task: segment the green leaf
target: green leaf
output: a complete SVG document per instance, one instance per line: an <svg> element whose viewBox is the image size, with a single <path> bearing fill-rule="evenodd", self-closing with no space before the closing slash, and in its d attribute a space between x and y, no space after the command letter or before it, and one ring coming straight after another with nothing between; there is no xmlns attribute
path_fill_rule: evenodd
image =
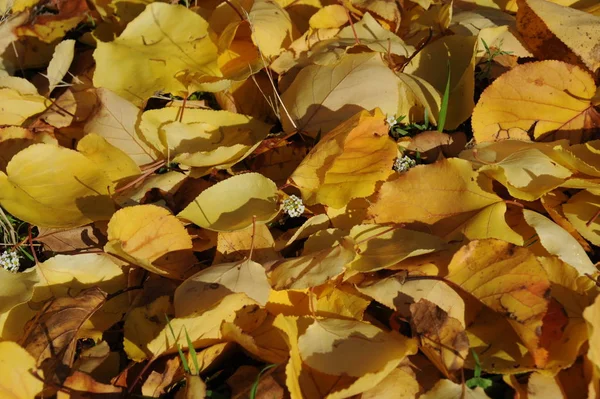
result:
<svg viewBox="0 0 600 399"><path fill-rule="evenodd" d="M451 72L451 67L449 61L447 65L448 74L447 81L443 97L439 114L438 131L443 132L446 120L448 108L450 92Z"/></svg>

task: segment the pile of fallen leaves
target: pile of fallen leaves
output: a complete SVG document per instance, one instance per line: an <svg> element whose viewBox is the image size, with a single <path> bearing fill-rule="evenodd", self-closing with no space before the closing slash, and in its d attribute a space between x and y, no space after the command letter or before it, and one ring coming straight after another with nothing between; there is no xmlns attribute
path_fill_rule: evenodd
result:
<svg viewBox="0 0 600 399"><path fill-rule="evenodd" d="M0 222L3 237L0 266L0 398L58 397L279 398L595 398L600 396L600 302L597 282L600 239L600 11L598 0L340 0L218 0L155 2L148 0L0 0Z"/></svg>

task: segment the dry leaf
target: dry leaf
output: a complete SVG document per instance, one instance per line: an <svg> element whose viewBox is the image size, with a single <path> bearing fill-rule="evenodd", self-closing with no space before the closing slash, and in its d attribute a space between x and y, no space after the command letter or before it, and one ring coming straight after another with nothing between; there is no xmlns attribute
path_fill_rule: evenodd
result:
<svg viewBox="0 0 600 399"><path fill-rule="evenodd" d="M318 203L337 208L344 207L352 198L364 198L374 193L376 182L384 180L390 175L392 166L397 154L397 148L387 134L388 128L384 120L384 116L378 109L372 113L362 111L341 124L324 136L305 158L290 177L289 182L300 189L304 202L310 206Z"/></svg>
<svg viewBox="0 0 600 399"><path fill-rule="evenodd" d="M593 129L600 125L600 114L594 108L591 100L596 91L593 77L581 68L558 61L541 61L518 66L501 76L484 91L473 112L472 124L475 138L478 142L503 140L512 138L521 140L531 138L537 140L568 139L573 143L579 143L593 136Z"/></svg>

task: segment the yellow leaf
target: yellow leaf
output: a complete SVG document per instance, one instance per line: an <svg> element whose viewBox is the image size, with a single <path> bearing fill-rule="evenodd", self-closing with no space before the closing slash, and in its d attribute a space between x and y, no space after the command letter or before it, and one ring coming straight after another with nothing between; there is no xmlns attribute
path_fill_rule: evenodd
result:
<svg viewBox="0 0 600 399"><path fill-rule="evenodd" d="M584 309L592 303L589 293L594 291L594 283L588 277L580 276L576 269L555 257L538 257L539 261L546 271L551 282L551 292L552 296L551 305L544 319L544 323L542 327L541 342L548 351L548 361L544 369L554 372L567 368L575 363L582 347L588 339L585 321L582 316Z"/></svg>
<svg viewBox="0 0 600 399"><path fill-rule="evenodd" d="M266 223L272 220L279 212L277 188L272 181L257 173L247 173L231 177L206 189L183 210L176 216L191 221L201 227L211 230L220 231L232 231L244 229L251 225L254 219L257 223ZM228 198L227 202L222 200Z"/></svg>
<svg viewBox="0 0 600 399"><path fill-rule="evenodd" d="M335 287L331 285L326 285L315 288L300 290L288 290L278 291L272 290L266 308L272 314L282 314L288 316L302 316L308 314L313 314L319 317L328 317L349 318L358 320L362 320L364 312L371 301L365 298L354 290L350 290L347 286Z"/></svg>
<svg viewBox="0 0 600 399"><path fill-rule="evenodd" d="M141 14L129 23L121 35L110 43L98 42L94 55L96 66L94 77L94 86L106 88L139 106L157 91L166 91L174 94L189 93L202 90L207 91L223 89L214 85L221 75L217 65L217 48L208 36L208 23L201 17L184 6L161 3L152 3L147 6ZM184 81L190 78L189 74L193 74L193 81Z"/></svg>
<svg viewBox="0 0 600 399"><path fill-rule="evenodd" d="M290 349L290 359L286 366L286 384L293 399L324 397L330 399L351 397L373 388L395 369L406 356L416 353L417 349L416 341L385 332L372 325L362 322L328 319L313 320L308 318L288 317L279 315L275 318L274 325L282 331ZM377 340L363 341L361 337L370 337ZM356 378L343 373L358 374L365 371ZM367 344L369 351L359 350ZM360 346L355 342L357 339L361 341ZM320 370L329 370L326 374Z"/></svg>
<svg viewBox="0 0 600 399"><path fill-rule="evenodd" d="M262 224L258 224L245 229L233 232L218 232L216 253L212 262L213 265L222 263L239 261L251 256L254 261L261 264L265 264L282 258L273 248L274 242L271 233L266 225Z"/></svg>
<svg viewBox="0 0 600 399"><path fill-rule="evenodd" d="M359 399L416 399L421 389L414 373L410 367L399 367L391 371L386 378L381 381L378 385L362 393Z"/></svg>
<svg viewBox="0 0 600 399"><path fill-rule="evenodd" d="M600 219L596 215L600 207L600 196L591 193L587 191L581 191L569 199L562 207L565 215L579 233L596 246L600 245Z"/></svg>
<svg viewBox="0 0 600 399"><path fill-rule="evenodd" d="M155 152L138 135L136 128L138 117L140 110L133 104L108 89L99 88L95 90L99 103L96 111L87 121L83 129L85 133L95 133L105 138L109 143L123 151L135 161L137 165L142 165L150 163L157 159Z"/></svg>
<svg viewBox="0 0 600 399"><path fill-rule="evenodd" d="M348 235L355 240L357 255L353 261L348 265L349 269L362 272L371 272L386 268L408 258L437 251L445 247L446 243L438 237L425 233L400 228L396 226L368 224L354 226Z"/></svg>
<svg viewBox="0 0 600 399"><path fill-rule="evenodd" d="M600 66L600 53L598 45L600 41L600 17L569 7L570 3L562 5L557 1L533 0L518 0L519 5L517 15L517 28L523 40L538 59L552 59L564 61L568 63L585 67L594 74Z"/></svg>
<svg viewBox="0 0 600 399"><path fill-rule="evenodd" d="M480 176L473 170L470 162L455 158L440 161L430 165L420 165L383 183L368 211L372 218L378 223L403 223L417 221L432 224L439 221L459 214L478 210L502 200L491 189L491 181Z"/></svg>
<svg viewBox="0 0 600 399"><path fill-rule="evenodd" d="M328 228L331 224L329 217L325 214L319 214L308 218L298 229L291 229L277 238L274 248L279 251L288 246L297 240L308 237L311 235Z"/></svg>
<svg viewBox="0 0 600 399"><path fill-rule="evenodd" d="M530 251L499 240L490 239L472 242L462 247L454 256L448 268L449 272L447 279L472 295L494 311L504 315L532 354L538 366L543 366L547 359L547 352L539 347L539 336L538 331L542 326L542 320L548 308L547 296L550 286L547 274L535 257Z"/></svg>
<svg viewBox="0 0 600 399"><path fill-rule="evenodd" d="M312 15L309 21L309 24L312 29L340 28L348 22L348 16L344 7L339 4L331 4L333 5L328 5L322 8Z"/></svg>
<svg viewBox="0 0 600 399"><path fill-rule="evenodd" d="M534 228L542 245L550 254L555 255L560 259L573 267L582 275L588 274L593 275L598 271L577 240L561 227L545 217L536 212L524 208L523 214L527 224Z"/></svg>
<svg viewBox="0 0 600 399"><path fill-rule="evenodd" d="M8 341L0 342L0 372L3 376L0 382L0 397L8 399L34 399L42 390L44 386L44 382L31 374L31 370L35 372L43 379L43 372L37 369L35 359L24 349L14 342Z"/></svg>
<svg viewBox="0 0 600 399"><path fill-rule="evenodd" d="M375 110L372 114L366 111L360 112L325 135L306 157L290 177L290 182L300 189L304 202L309 205L320 203L336 208L344 207L352 198L364 198L374 193L376 182L384 180L390 175L392 166L397 154L396 144L387 135L388 127L384 121L384 116L379 110Z"/></svg>
<svg viewBox="0 0 600 399"><path fill-rule="evenodd" d="M478 387L474 389L470 389L463 385L455 383L447 379L439 380L434 387L419 397L421 399L489 399L482 388Z"/></svg>
<svg viewBox="0 0 600 399"><path fill-rule="evenodd" d="M230 322L226 322L221 325L221 332L224 339L236 342L246 350L256 357L268 363L282 363L286 361L288 356L288 347L283 339L279 330L273 326L274 316L268 315L266 320L257 328L249 332L244 331L237 324Z"/></svg>
<svg viewBox="0 0 600 399"><path fill-rule="evenodd" d="M248 18L252 31L252 40L265 57L270 58L279 54L286 39L291 35L292 25L291 20L286 10L273 0L255 0L249 13Z"/></svg>
<svg viewBox="0 0 600 399"><path fill-rule="evenodd" d="M390 362L395 363L394 369L406 355L416 353L416 342L400 335L386 332L368 323L351 320L321 319L316 321L309 326L304 334L299 337L298 346L301 358L306 365L323 373L334 375L345 375L355 377L362 377L369 374L374 374L387 367Z"/></svg>
<svg viewBox="0 0 600 399"><path fill-rule="evenodd" d="M570 170L559 164L543 152L531 146L529 146L514 152L503 159L495 163L482 166L479 171L484 173L503 184L508 190L513 197L529 201L534 201L560 185L568 179L572 174Z"/></svg>
<svg viewBox="0 0 600 399"><path fill-rule="evenodd" d="M497 79L483 92L473 112L472 123L475 138L478 142L502 140L511 138L528 139L528 132L532 131L532 137L538 140L567 138L573 143L581 142L589 134L589 130L600 125L600 114L592 107L591 100L597 90L592 76L581 68L558 61L542 61L517 66Z"/></svg>
<svg viewBox="0 0 600 399"><path fill-rule="evenodd" d="M175 341L182 348L188 347L184 326L188 332L190 340L196 348L201 347L206 347L222 341L222 336L220 328L223 322L230 322L234 320L237 312L244 307L257 304L244 294L240 293L235 293L224 298L217 304L208 310L202 309L184 317L177 317L170 320L171 326L175 332L176 340L174 339L170 328L165 325L158 335L148 342L146 346L147 353L153 356L159 356L163 354L176 352Z"/></svg>
<svg viewBox="0 0 600 399"><path fill-rule="evenodd" d="M9 76L0 76L0 125L20 125L32 116L40 113L50 106L50 101L39 95L35 86L25 79Z"/></svg>
<svg viewBox="0 0 600 399"><path fill-rule="evenodd" d="M395 74L383 61L379 53L365 53L361 54L346 54L334 65L310 65L301 70L292 83L282 95L282 100L285 107L281 110L283 127L285 131L299 130L314 137L321 131L323 135L362 110L371 110L378 107L385 115L396 115L400 104L399 80ZM290 112L289 118L285 110Z"/></svg>
<svg viewBox="0 0 600 399"><path fill-rule="evenodd" d="M139 205L121 209L114 214L108 225L108 242L105 246L105 251L143 268L155 273L181 279L186 270L162 268L156 262L168 253L192 248L192 242L191 238L180 221L166 209L155 205ZM185 268L189 268L189 264Z"/></svg>
<svg viewBox="0 0 600 399"><path fill-rule="evenodd" d="M123 343L125 352L130 360L137 362L141 362L151 355L145 346L162 331L166 324L164 315L170 313L170 304L168 296L160 296L150 303L142 307L138 307L129 311L125 319Z"/></svg>
<svg viewBox="0 0 600 399"><path fill-rule="evenodd" d="M105 171L108 176L113 182L117 182L118 180L139 175L141 171L132 158L118 148L112 145L104 138L96 134L88 134L77 143L77 150L93 162L99 167Z"/></svg>
<svg viewBox="0 0 600 399"><path fill-rule="evenodd" d="M51 93L60 83L68 71L74 57L75 45L75 40L64 40L55 47L54 55L48 66L47 75L49 86L48 93Z"/></svg>
<svg viewBox="0 0 600 399"><path fill-rule="evenodd" d="M35 133L27 129L15 126L8 126L10 127L0 128L0 171L6 172L6 168L13 156L29 146L36 143L44 143L58 145L58 143L54 136L45 132Z"/></svg>
<svg viewBox="0 0 600 399"><path fill-rule="evenodd" d="M108 220L114 211L114 205L109 196L113 186L105 172L82 154L69 149L49 144L35 144L23 150L13 157L7 167L7 174L0 172L0 204L15 216L27 222L45 227L77 227L99 220Z"/></svg>
<svg viewBox="0 0 600 399"><path fill-rule="evenodd" d="M473 96L475 83L474 78L476 47L476 38L471 36L463 36L455 35L443 37L426 46L406 66L403 72L417 77L430 83L438 93L444 93L448 77L447 65L450 64L451 79L450 84L450 94L445 129L455 129L471 115L474 105Z"/></svg>
<svg viewBox="0 0 600 399"><path fill-rule="evenodd" d="M349 237L344 237L334 246L323 249L295 258L289 258L276 263L272 267L269 278L274 289L278 290L287 289L300 289L318 286L343 273L347 264L353 260L356 254L354 247L354 241Z"/></svg>
<svg viewBox="0 0 600 399"><path fill-rule="evenodd" d="M223 298L232 293L243 293L264 307L268 299L271 289L263 266L249 259L240 261L213 265L193 275L178 286L175 292L174 299L176 313L180 317L187 316L193 311L199 312L203 309L208 309Z"/></svg>
<svg viewBox="0 0 600 399"><path fill-rule="evenodd" d="M587 356L594 365L596 369L600 368L600 330L599 326L600 318L600 296L597 296L593 304L586 308L583 313L583 316L587 323L589 340L589 347Z"/></svg>
<svg viewBox="0 0 600 399"><path fill-rule="evenodd" d="M8 312L14 307L20 304L27 302L32 298L34 286L40 281L36 269L32 268L20 273L14 273L0 267L0 290L1 294L0 309L0 316Z"/></svg>
<svg viewBox="0 0 600 399"><path fill-rule="evenodd" d="M144 138L157 150L174 162L197 167L208 167L213 166L226 167L243 159L269 134L270 125L251 117L226 111L219 111L200 109L187 109L183 111L179 108L170 107L157 110L151 110L143 113L139 128ZM183 112L183 116L178 119L179 112Z"/></svg>
<svg viewBox="0 0 600 399"><path fill-rule="evenodd" d="M518 245L523 245L524 241L523 237L513 230L507 222L505 216L507 209L506 203L502 202L498 202L482 209L473 216L449 233L445 234L444 237L447 241L477 240L491 238L500 239Z"/></svg>

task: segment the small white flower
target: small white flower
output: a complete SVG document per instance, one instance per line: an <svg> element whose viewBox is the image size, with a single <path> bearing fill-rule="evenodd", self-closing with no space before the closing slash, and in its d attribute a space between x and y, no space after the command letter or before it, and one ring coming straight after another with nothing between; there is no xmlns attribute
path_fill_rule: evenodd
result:
<svg viewBox="0 0 600 399"><path fill-rule="evenodd" d="M9 249L0 254L0 267L6 270L14 273L18 272L20 265L20 257L17 251L13 249Z"/></svg>
<svg viewBox="0 0 600 399"><path fill-rule="evenodd" d="M395 171L399 173L405 172L416 165L416 161L409 157L405 155L396 159L392 168Z"/></svg>
<svg viewBox="0 0 600 399"><path fill-rule="evenodd" d="M283 208L284 212L288 214L291 217L296 217L300 216L304 213L305 207L303 203L302 204L302 199L294 195L292 195L283 201Z"/></svg>
<svg viewBox="0 0 600 399"><path fill-rule="evenodd" d="M393 115L391 115L386 117L386 122L390 127L390 128L394 126L398 123L397 120L397 118Z"/></svg>

